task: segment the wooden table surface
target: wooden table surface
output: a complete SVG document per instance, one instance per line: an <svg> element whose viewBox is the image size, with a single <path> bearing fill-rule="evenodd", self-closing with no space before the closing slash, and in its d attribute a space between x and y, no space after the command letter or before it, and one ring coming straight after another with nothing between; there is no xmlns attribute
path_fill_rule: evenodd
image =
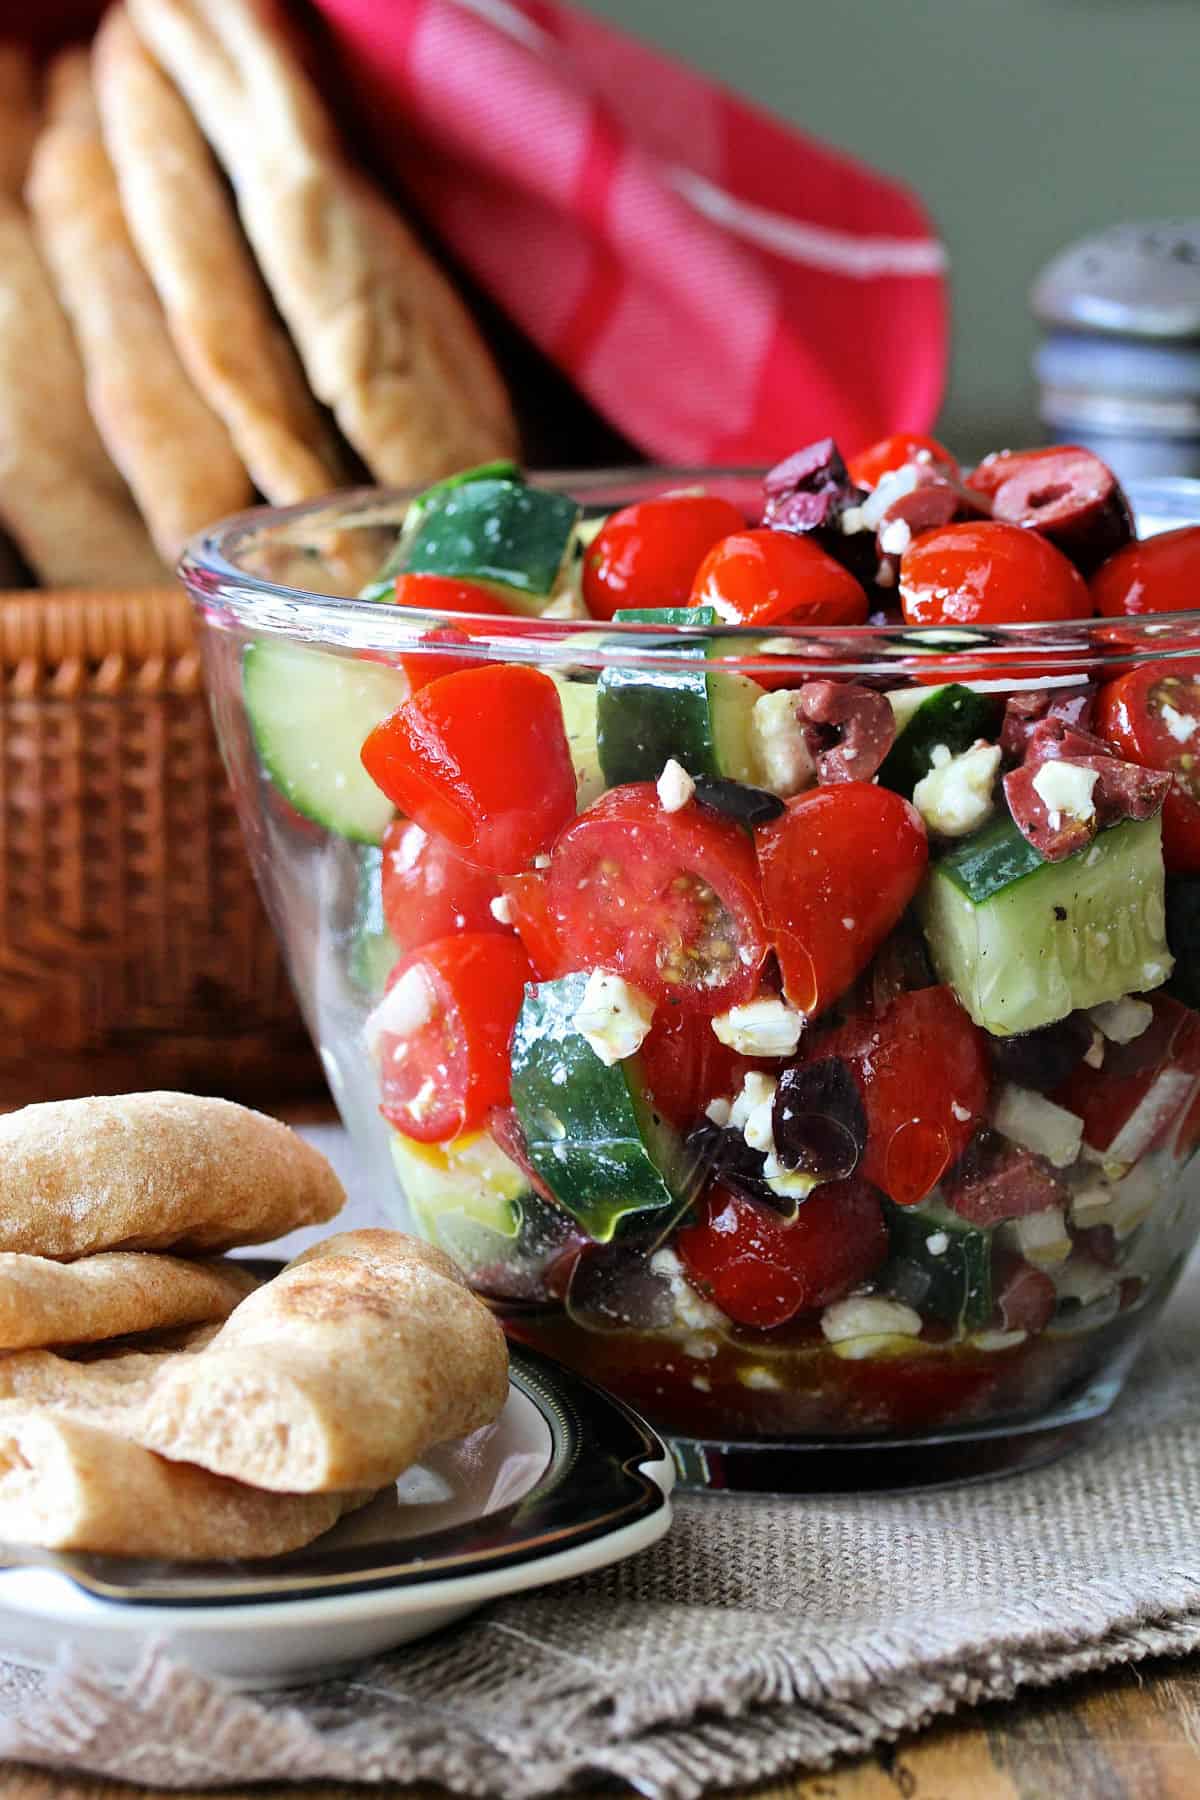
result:
<svg viewBox="0 0 1200 1800"><path fill-rule="evenodd" d="M1058 1689L965 1713L865 1760L785 1783L744 1791L744 1800L860 1800L1196 1800L1200 1793L1200 1660L1199 1656L1080 1680ZM148 1790L124 1784L0 1764L0 1793L4 1800L145 1800ZM270 1784L259 1787L205 1790L209 1800L265 1800L287 1794L301 1800L442 1800L439 1789ZM618 1800L609 1790L591 1790L594 1800Z"/></svg>
<svg viewBox="0 0 1200 1800"><path fill-rule="evenodd" d="M1149 1663L1078 1680L1006 1703L970 1710L868 1757L827 1772L739 1792L738 1800L904 1800L1200 1800L1200 1654L1186 1659ZM145 1800L149 1790L121 1783L0 1763L0 1800ZM441 1791L425 1787L270 1784L260 1786L203 1790L209 1800L270 1800L285 1795L305 1800L445 1800ZM336 1117L327 1103L316 1102L277 1109L291 1124L327 1123ZM610 1790L589 1790L593 1800L622 1800Z"/></svg>

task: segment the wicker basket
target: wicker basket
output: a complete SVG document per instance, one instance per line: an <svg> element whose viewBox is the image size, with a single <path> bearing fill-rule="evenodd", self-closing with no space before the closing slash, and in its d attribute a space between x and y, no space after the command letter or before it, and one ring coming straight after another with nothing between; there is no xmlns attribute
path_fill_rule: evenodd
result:
<svg viewBox="0 0 1200 1800"><path fill-rule="evenodd" d="M74 1094L175 1086L261 1101L320 1091L321 1078L250 872L208 713L190 607L181 589L148 592L22 593L0 596L0 870L0 1106Z"/></svg>

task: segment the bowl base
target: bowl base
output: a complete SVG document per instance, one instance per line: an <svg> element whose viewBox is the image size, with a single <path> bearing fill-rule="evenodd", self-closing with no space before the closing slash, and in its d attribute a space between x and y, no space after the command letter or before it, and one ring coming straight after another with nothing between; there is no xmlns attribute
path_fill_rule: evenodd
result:
<svg viewBox="0 0 1200 1800"><path fill-rule="evenodd" d="M808 1495L904 1491L980 1482L1039 1468L1080 1447L1120 1393L1126 1371L1125 1367L1107 1372L1052 1412L1027 1420L909 1438L763 1440L738 1442L681 1437L668 1438L680 1487L686 1490L783 1495Z"/></svg>

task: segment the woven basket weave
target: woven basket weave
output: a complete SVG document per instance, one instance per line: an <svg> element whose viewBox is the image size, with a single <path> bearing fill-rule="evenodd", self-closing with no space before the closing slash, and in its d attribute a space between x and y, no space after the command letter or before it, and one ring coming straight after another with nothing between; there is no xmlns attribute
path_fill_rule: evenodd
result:
<svg viewBox="0 0 1200 1800"><path fill-rule="evenodd" d="M159 591L18 593L0 599L0 1106L74 1094L175 1086L258 1101L318 1091L322 1080L252 879L209 718L190 606L181 589Z"/></svg>

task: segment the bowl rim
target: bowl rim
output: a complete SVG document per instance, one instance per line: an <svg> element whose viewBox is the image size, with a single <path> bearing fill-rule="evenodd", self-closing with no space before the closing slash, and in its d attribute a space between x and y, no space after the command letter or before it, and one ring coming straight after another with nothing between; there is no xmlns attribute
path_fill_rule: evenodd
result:
<svg viewBox="0 0 1200 1800"><path fill-rule="evenodd" d="M470 625L470 642L453 647L456 658L576 665L597 670L615 664L677 667L681 648L715 636L732 647L709 661L744 674L778 674L796 662L818 661L831 673L930 673L929 652L941 650L938 667L955 680L954 664L968 656L976 676L990 667L1011 672L997 687L1027 684L1035 671L1061 682L1148 661L1200 658L1200 608L1170 613L987 626L901 625L667 625L515 615L501 624L495 615L411 608L290 585L239 565L237 549L251 534L308 532L325 520L330 531L355 512L352 528L396 523L395 515L429 484L390 488L366 483L286 507L256 506L228 516L188 540L176 570L208 626L237 625L330 649L420 652L421 639L433 628ZM589 492L619 488L667 490L704 483L761 481L766 467L631 465L590 469L528 471L529 485L577 494L586 507ZM1200 478L1166 477L1131 480L1123 485L1137 513L1162 519L1161 530L1200 521ZM770 654L753 653L766 639L775 647Z"/></svg>

